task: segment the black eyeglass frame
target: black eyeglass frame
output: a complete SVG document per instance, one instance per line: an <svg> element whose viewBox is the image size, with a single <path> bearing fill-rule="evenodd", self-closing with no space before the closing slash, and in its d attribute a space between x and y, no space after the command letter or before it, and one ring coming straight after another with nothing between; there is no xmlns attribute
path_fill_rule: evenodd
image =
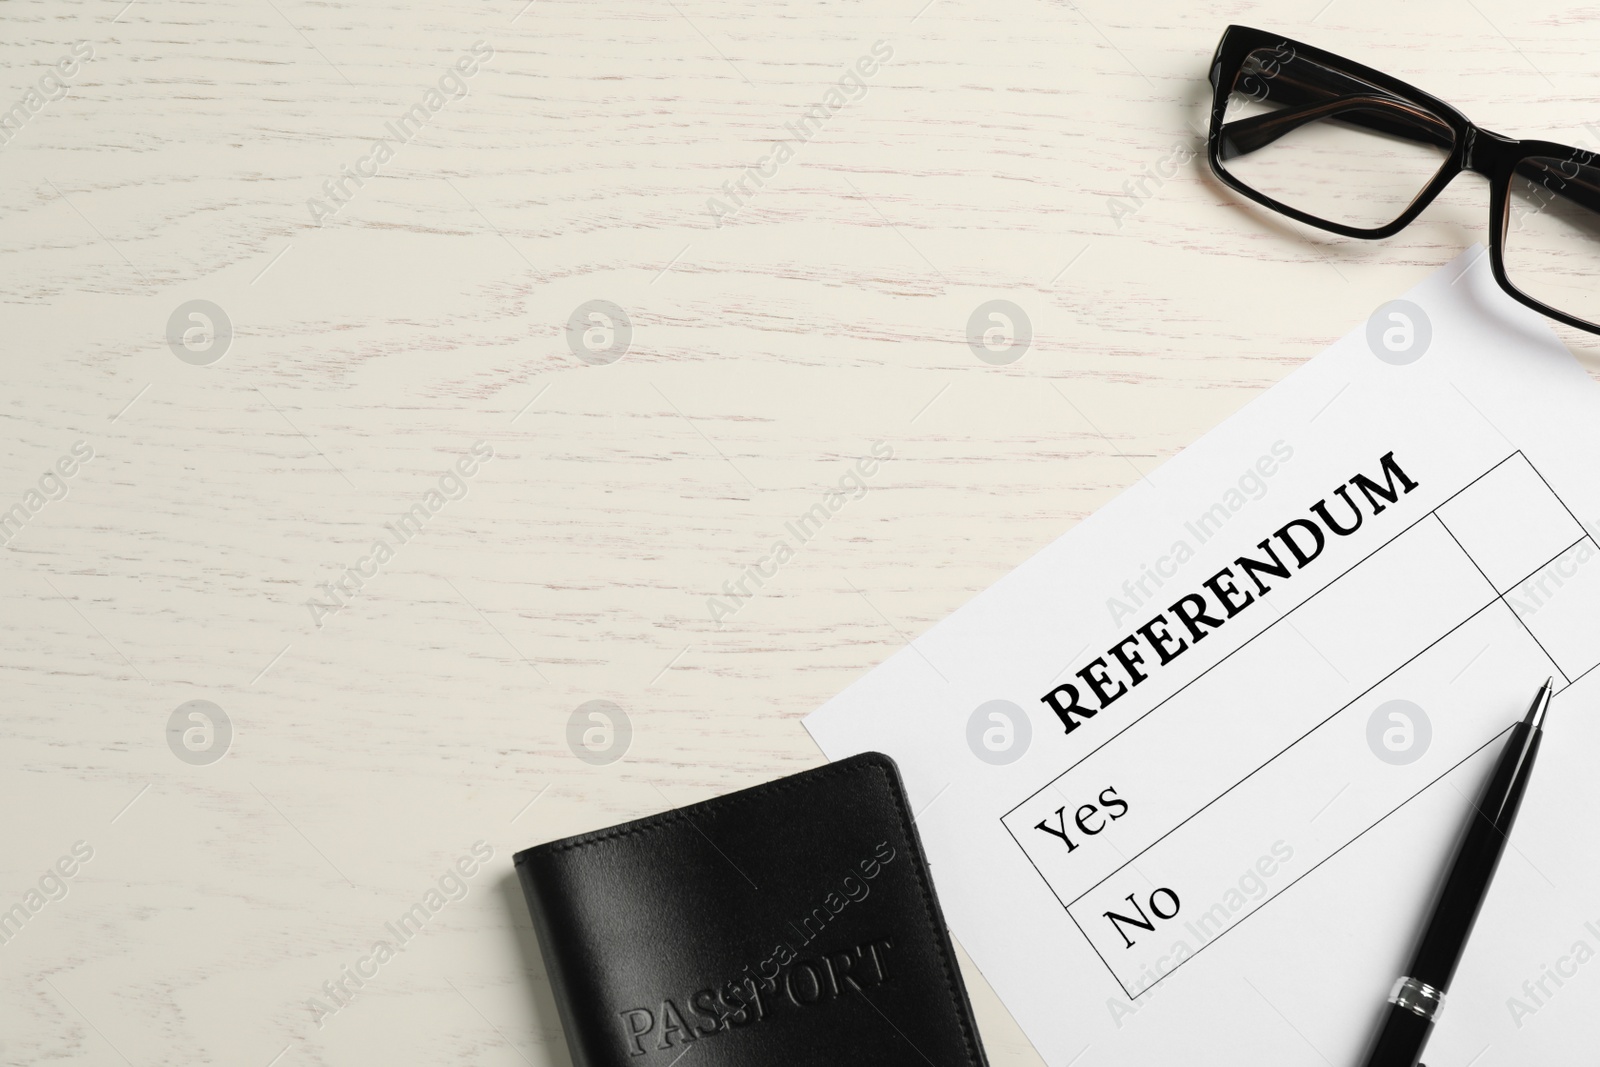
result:
<svg viewBox="0 0 1600 1067"><path fill-rule="evenodd" d="M1491 185L1489 247L1492 273L1501 288L1524 305L1574 328L1600 334L1600 325L1580 319L1523 293L1507 276L1502 255L1509 215L1511 181L1518 163L1531 157L1549 157L1584 165L1594 165L1596 153L1550 141L1513 139L1478 126L1454 107L1407 83L1336 54L1255 28L1231 24L1223 33L1210 68L1213 102L1207 141L1208 160L1213 173L1230 188L1265 207L1312 226L1344 236L1372 240L1393 236L1416 219L1456 176L1468 169L1487 178ZM1249 187L1226 169L1220 155L1222 130L1230 94L1248 56L1262 48L1311 60L1351 75L1397 97L1397 102L1421 105L1451 127L1454 136L1450 154L1434 177L1395 220L1377 228L1357 228L1309 214Z"/></svg>

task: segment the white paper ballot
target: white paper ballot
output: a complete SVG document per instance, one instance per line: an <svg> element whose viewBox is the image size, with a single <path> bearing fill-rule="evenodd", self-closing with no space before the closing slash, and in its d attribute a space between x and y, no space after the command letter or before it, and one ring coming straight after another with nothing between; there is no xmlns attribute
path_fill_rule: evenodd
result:
<svg viewBox="0 0 1600 1067"><path fill-rule="evenodd" d="M1557 682L1543 752L1504 861L1430 1042L1426 1061L1487 1066L1592 1059L1594 1006L1600 993L1600 686L1589 676L1600 657L1600 393L1537 316L1503 296L1476 248L1395 302L815 712L805 723L830 759L880 749L900 763L950 925L1049 1065L1357 1064L1410 952L1465 816L1505 736L1548 675Z"/></svg>

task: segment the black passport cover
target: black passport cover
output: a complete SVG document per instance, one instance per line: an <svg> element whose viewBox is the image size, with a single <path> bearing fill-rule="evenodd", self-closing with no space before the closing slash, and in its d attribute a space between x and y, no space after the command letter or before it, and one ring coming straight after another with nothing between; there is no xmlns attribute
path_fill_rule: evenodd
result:
<svg viewBox="0 0 1600 1067"><path fill-rule="evenodd" d="M954 1067L987 1064L896 767L885 754L867 753L712 800L519 852L515 859L576 1067L668 1067L683 1056L683 1067L892 1065Z"/></svg>

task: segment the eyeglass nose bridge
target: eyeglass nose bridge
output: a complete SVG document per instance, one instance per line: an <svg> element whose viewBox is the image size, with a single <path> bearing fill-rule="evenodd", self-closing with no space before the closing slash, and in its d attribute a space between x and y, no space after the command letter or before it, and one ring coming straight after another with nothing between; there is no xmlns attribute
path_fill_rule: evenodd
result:
<svg viewBox="0 0 1600 1067"><path fill-rule="evenodd" d="M1505 160L1519 147L1520 141L1474 125L1468 125L1462 167L1486 177L1492 177Z"/></svg>

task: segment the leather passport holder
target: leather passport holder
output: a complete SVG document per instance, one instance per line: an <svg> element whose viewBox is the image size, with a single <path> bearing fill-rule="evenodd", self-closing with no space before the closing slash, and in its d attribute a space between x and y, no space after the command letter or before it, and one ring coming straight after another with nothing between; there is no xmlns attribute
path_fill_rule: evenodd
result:
<svg viewBox="0 0 1600 1067"><path fill-rule="evenodd" d="M868 1064L949 1067L987 1064L896 767L885 754L867 753L719 798L519 852L515 857L575 1066L589 1067L704 1067Z"/></svg>

